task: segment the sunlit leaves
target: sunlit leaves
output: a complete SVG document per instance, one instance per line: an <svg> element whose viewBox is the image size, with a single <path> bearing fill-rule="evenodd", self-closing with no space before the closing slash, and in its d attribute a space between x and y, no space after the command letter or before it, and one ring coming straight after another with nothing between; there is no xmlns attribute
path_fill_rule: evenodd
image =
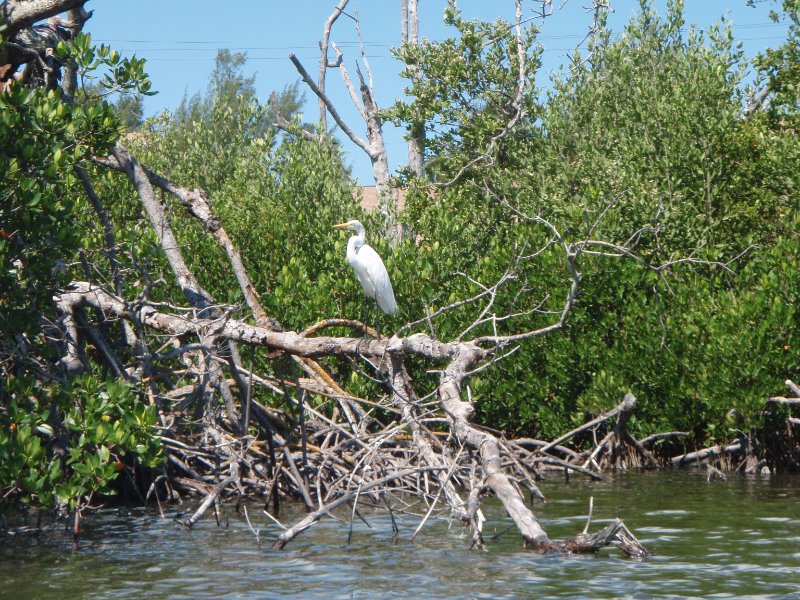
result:
<svg viewBox="0 0 800 600"><path fill-rule="evenodd" d="M103 382L89 375L73 380L64 387L45 387L30 378L20 378L9 381L4 390L5 410L0 413L0 487L4 499L0 504L0 508L5 508L12 502L49 508L59 505L73 510L91 492L114 493L113 484L121 464L132 464L135 459L148 466L158 465L162 458L161 444L153 437L153 427L157 421L155 407L142 403L135 392L124 383L112 381Z"/></svg>
<svg viewBox="0 0 800 600"><path fill-rule="evenodd" d="M83 194L74 174L74 165L86 164L88 157L106 154L123 130L112 107L100 98L79 92L75 100L63 97L61 91L14 84L6 93L0 94L0 184L0 230L4 241L0 248L0 326L7 333L32 330L39 326L38 317L49 302L53 286L68 276L65 266L77 248L80 235L74 220L80 213L78 203ZM149 87L142 60L122 58L107 47L94 48L88 35L80 34L69 43L59 43L54 53L61 63L75 66L84 77L98 70L113 67L113 73L105 76L113 89L134 89L144 93Z"/></svg>
<svg viewBox="0 0 800 600"><path fill-rule="evenodd" d="M730 436L732 426L752 426L757 418L753 408L796 368L798 356L787 336L799 317L790 299L796 292L795 284L780 289L764 274L773 272L778 279L796 281L796 186L797 141L784 120L778 130L759 114L746 124L741 120L744 59L727 23L702 32L686 25L680 2L673 2L663 18L645 0L640 14L618 35L603 31L556 84L538 110L536 96L527 98L529 120L503 142L502 151L444 189L410 191L405 216L422 239L413 254L398 253L402 281L396 288L411 290L417 314L477 291L453 272L463 272L485 285L497 281L521 247L538 248L544 233L519 222L511 209L545 217L572 241L588 237L632 245L646 264L656 265L681 256L727 261L756 242L763 250L749 252L733 266L736 275L715 268L684 268L658 274L630 261L582 257L583 291L564 331L529 344L470 384L482 417L495 426L528 429L548 438L618 403L628 389L638 395L641 414L634 427L644 432L686 427L700 435ZM460 22L459 13L452 6L446 15L462 37L403 49L414 101L394 106L392 116L409 124L423 119L430 134L428 174L439 182L469 162L505 118L496 110L481 111L480 95L505 67L505 82L513 80L513 68L479 41L490 25ZM557 311L566 277L557 252L547 252L522 271L529 291L516 306L499 296L495 308L500 315L547 298L543 307ZM444 338L464 328L475 312L455 311L433 325ZM732 424L728 415L732 407L738 416ZM537 322L517 320L516 328ZM480 65L471 61L483 51ZM404 275L407 268L422 277Z"/></svg>
<svg viewBox="0 0 800 600"><path fill-rule="evenodd" d="M518 110L523 110L530 122L537 118L538 108L534 77L540 63L541 49L535 43L535 28L531 27L524 31L521 41L525 58L524 72L526 92L519 107L515 103L519 87L520 67L513 27L504 22L487 23L465 19L451 2L446 13L446 22L454 28L453 36L439 42L423 41L400 48L395 53L407 66L402 75L409 79L408 94L414 98L413 102L399 100L384 114L387 118L404 125L410 130L420 129L425 131L425 150L428 172L432 178L447 180L467 162L490 150L491 141L514 117ZM521 126L519 133L510 136L523 135L525 128ZM516 143L524 143L518 137Z"/></svg>

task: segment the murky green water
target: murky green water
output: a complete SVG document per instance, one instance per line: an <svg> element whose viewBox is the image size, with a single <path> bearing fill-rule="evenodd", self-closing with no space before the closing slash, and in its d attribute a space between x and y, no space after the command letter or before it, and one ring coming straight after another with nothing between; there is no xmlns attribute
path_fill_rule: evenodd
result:
<svg viewBox="0 0 800 600"><path fill-rule="evenodd" d="M271 550L267 539L278 531L256 508L250 516L262 530L262 547L236 513L228 509L229 527L218 527L212 515L197 524L192 531L181 531L174 522L139 510L107 510L88 519L77 552L70 552L71 537L60 533L37 538L0 540L0 596L12 598L197 598L201 597L316 598L579 598L726 597L800 598L800 478L732 478L726 483L706 483L703 472L633 473L601 483L550 481L540 486L550 500L536 511L551 537L568 537L583 529L590 495L595 504L592 532L619 515L655 556L643 561L628 560L614 548L593 556L537 556L522 549L514 529L502 534L509 523L496 503L487 508L488 553L470 551L460 528L443 522L429 524L414 543L407 543L417 524L411 517L400 521L400 543L392 545L390 518L380 515L366 516L372 529L359 522L349 546L346 523L328 520L315 526L280 552Z"/></svg>

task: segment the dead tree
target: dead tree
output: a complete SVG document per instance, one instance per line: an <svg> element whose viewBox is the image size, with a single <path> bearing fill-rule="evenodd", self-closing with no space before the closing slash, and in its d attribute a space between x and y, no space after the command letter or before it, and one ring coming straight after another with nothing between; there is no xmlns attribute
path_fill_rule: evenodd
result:
<svg viewBox="0 0 800 600"><path fill-rule="evenodd" d="M391 192L389 182L391 174L382 127L383 123L379 115L379 108L375 95L374 78L367 58L357 8L352 15L344 12L349 0L340 0L325 23L320 48L321 52L319 77L316 83L298 58L292 53L288 56L303 80L319 99L322 128L327 127L327 112L331 115L339 128L350 140L367 155L371 163L381 213L384 219L384 232L389 239L394 239L396 230L396 216L397 210L395 195ZM366 138L362 137L344 121L326 91L326 75L328 69L338 69L346 90L364 122ZM356 62L357 85L353 80L346 66L342 50L330 40L332 27L341 15L349 17L355 24L360 45L361 61L365 70ZM285 128L286 120L276 107L277 125ZM337 60L329 60L329 47L333 48ZM277 104L273 98L273 108Z"/></svg>
<svg viewBox="0 0 800 600"><path fill-rule="evenodd" d="M339 0L324 25L320 49L319 72L316 83L293 52L289 57L302 79L318 99L320 110L320 122L325 134L328 112L347 138L369 157L376 186L379 209L384 219L384 233L391 242L396 239L397 194L390 187L391 174L372 72L366 55L357 7L351 14L345 11L350 0ZM515 16L513 25L517 48L518 76L518 88L511 102L512 116L504 127L493 137L487 150L466 164L451 181L437 183L441 187L448 187L466 172L477 165L491 160L502 140L525 116L523 101L527 80L522 32L523 12L521 0L514 0ZM364 124L366 137L360 136L341 116L326 90L326 75L329 68L339 70L344 85ZM346 66L343 52L331 39L332 26L344 15L354 22L360 45L361 62L364 68L363 73L358 62L355 63L358 82L354 82ZM419 0L400 0L401 44L419 44ZM423 123L413 123L408 136L408 168L420 178L424 171L425 128ZM608 0L594 0L587 10L593 12L593 23L589 35L599 33L602 12L610 7ZM272 102L276 115L276 126L293 133L298 132L280 112L276 97L273 93ZM554 13L552 0L536 0L539 7L536 17L543 20ZM413 79L418 71L412 64L409 69ZM330 59L328 50L332 47L336 56L335 60ZM303 131L299 134L308 137L313 134Z"/></svg>
<svg viewBox="0 0 800 600"><path fill-rule="evenodd" d="M731 469L744 474L769 474L776 469L795 470L797 462L797 442L796 429L800 424L800 420L780 408L792 410L800 405L800 387L791 380L786 380L785 384L790 396L775 396L767 398L762 413L765 419L765 426L761 429L746 431L739 431L738 441L725 445L715 444L705 448L673 457L671 461L673 466L686 467L705 465L709 472L709 480L718 477L718 470L711 462L722 464Z"/></svg>
<svg viewBox="0 0 800 600"><path fill-rule="evenodd" d="M627 392L622 403L615 410L617 418L612 429L590 454L583 466L597 464L598 457L604 455L599 468L625 469L630 465L632 460L639 460L644 466L652 468L657 467L657 461L650 451L645 448L643 444L634 438L627 429L627 424L635 409L636 399L633 394Z"/></svg>

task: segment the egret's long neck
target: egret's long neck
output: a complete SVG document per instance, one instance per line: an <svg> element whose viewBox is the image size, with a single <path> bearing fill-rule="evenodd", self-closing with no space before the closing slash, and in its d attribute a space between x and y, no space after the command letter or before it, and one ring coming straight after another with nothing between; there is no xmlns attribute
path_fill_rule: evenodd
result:
<svg viewBox="0 0 800 600"><path fill-rule="evenodd" d="M359 234L353 235L348 239L346 255L348 260L352 264L357 258L358 252L365 243L365 238L363 232Z"/></svg>
<svg viewBox="0 0 800 600"><path fill-rule="evenodd" d="M355 230L355 234L349 238L348 243L348 249L352 248L353 251L356 252L366 243L365 236L365 231L363 227Z"/></svg>

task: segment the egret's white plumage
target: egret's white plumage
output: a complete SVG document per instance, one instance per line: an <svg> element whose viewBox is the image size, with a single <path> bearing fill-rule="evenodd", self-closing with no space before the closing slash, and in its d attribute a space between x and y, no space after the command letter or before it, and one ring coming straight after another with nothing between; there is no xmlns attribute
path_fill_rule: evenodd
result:
<svg viewBox="0 0 800 600"><path fill-rule="evenodd" d="M397 307L389 275L382 260L376 251L365 242L365 230L362 224L355 219L347 222L334 225L336 229L349 229L355 231L355 235L349 238L347 246L346 256L358 279L366 296L375 300L383 312L388 315L395 314Z"/></svg>

